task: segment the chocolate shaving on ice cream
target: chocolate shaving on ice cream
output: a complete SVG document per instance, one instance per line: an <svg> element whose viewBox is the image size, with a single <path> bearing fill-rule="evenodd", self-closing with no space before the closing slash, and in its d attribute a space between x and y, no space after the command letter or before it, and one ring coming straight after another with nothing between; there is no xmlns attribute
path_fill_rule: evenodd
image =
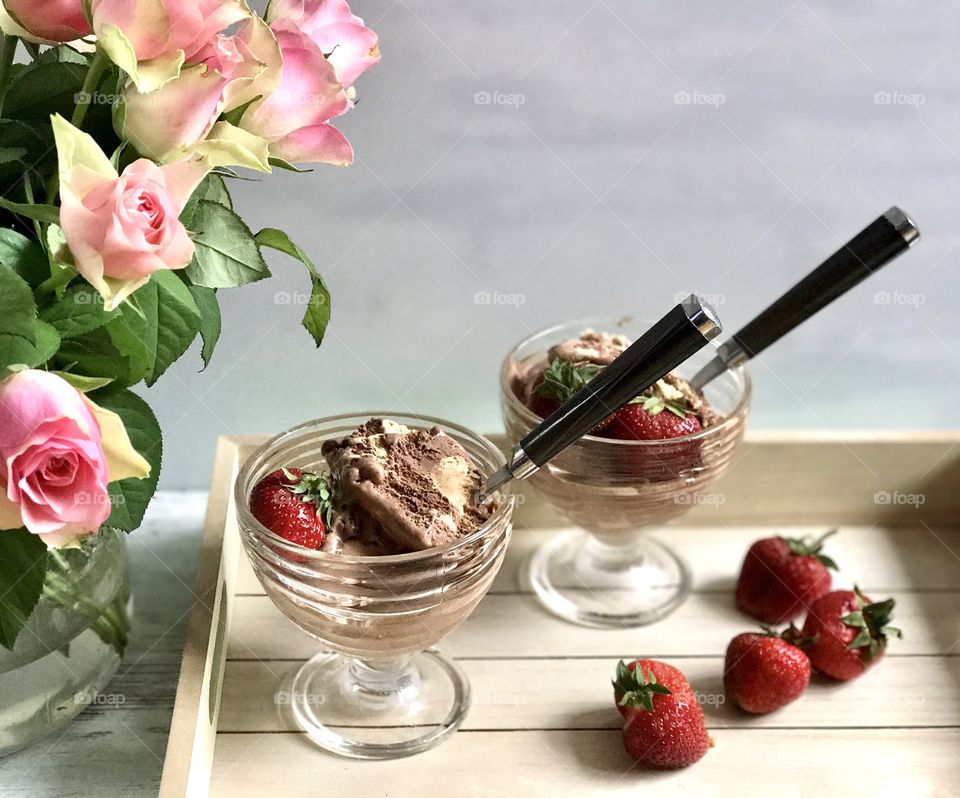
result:
<svg viewBox="0 0 960 798"><path fill-rule="evenodd" d="M341 532L346 536L355 535L381 545L385 551L414 551L447 544L475 530L489 518L495 508L491 503L476 504L484 478L461 445L438 428L412 429L389 420L375 418L368 421L346 438L326 441L321 450L331 472L342 515Z"/></svg>
<svg viewBox="0 0 960 798"><path fill-rule="evenodd" d="M604 366L608 365L626 349L632 343L625 336L587 330L577 338L568 340L556 345L549 350L549 357L550 361L557 359L572 363L591 363Z"/></svg>

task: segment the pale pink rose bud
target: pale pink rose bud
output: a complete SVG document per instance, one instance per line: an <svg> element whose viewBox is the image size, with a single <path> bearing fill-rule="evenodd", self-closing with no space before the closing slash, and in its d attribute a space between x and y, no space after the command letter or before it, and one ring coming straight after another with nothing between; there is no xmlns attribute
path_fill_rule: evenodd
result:
<svg viewBox="0 0 960 798"><path fill-rule="evenodd" d="M119 175L94 140L56 114L52 120L58 155L61 199L60 224L77 270L103 296L105 308L111 309L150 279L151 274L162 269L185 268L193 258L194 246L178 217L193 190L208 170L206 163L199 160L178 161L161 167L145 159L134 161Z"/></svg>
<svg viewBox="0 0 960 798"><path fill-rule="evenodd" d="M24 32L31 38L51 42L70 42L91 33L91 28L84 14L81 0L3 0L2 5L9 17L22 31L18 31L7 23L0 26L9 35L20 35Z"/></svg>

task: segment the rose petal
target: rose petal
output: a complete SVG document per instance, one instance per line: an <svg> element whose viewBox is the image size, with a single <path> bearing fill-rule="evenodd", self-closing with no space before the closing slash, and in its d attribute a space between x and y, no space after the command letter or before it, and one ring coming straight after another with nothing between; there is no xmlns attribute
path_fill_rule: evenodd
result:
<svg viewBox="0 0 960 798"><path fill-rule="evenodd" d="M331 125L325 123L295 130L270 146L273 154L291 163L306 162L328 163L340 166L346 166L353 162L353 149L349 142L341 132Z"/></svg>

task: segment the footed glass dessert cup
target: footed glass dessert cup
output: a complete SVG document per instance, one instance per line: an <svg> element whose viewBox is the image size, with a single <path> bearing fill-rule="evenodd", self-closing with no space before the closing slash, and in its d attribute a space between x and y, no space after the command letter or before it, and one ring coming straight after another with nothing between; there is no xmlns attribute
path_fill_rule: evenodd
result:
<svg viewBox="0 0 960 798"><path fill-rule="evenodd" d="M651 535L696 505L718 500L706 491L729 466L734 449L743 436L751 390L748 374L741 367L717 377L703 392L712 407L724 417L718 423L688 436L662 440L619 440L587 435L569 447L528 480L549 504L579 528L558 535L536 550L529 563L529 583L541 603L551 612L569 621L590 626L640 626L659 620L679 606L690 592L691 575L680 557ZM505 357L500 374L502 410L510 443L517 442L542 420L523 402L524 388L546 363L548 350L560 342L578 337L586 329L638 338L652 323L629 319L595 318L553 326L524 339ZM716 354L710 345L678 368L679 375L689 379Z"/></svg>
<svg viewBox="0 0 960 798"><path fill-rule="evenodd" d="M411 553L364 556L307 549L290 543L263 527L248 510L252 488L266 475L285 466L320 472L327 470L319 450L325 440L346 437L371 417L388 418L410 427L438 427L461 443L485 478L504 464L504 456L490 441L458 425L430 417L388 412L374 412L331 417L304 423L269 440L250 457L241 470L234 485L239 527L246 553L267 595L287 618L322 644L324 649L300 668L289 687L289 706L299 726L322 748L342 755L368 759L386 759L415 754L435 746L458 729L470 706L470 685L460 668L434 646L468 617L489 588L502 563L510 535L514 497L501 491L498 508L484 525L452 543Z"/></svg>

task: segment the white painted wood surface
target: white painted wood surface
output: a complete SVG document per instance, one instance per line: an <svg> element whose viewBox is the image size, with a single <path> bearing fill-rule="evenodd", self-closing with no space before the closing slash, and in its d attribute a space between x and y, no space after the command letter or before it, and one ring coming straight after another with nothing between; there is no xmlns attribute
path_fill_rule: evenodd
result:
<svg viewBox="0 0 960 798"><path fill-rule="evenodd" d="M655 626L631 630L594 630L571 626L543 612L522 583L523 562L538 542L555 533L557 521L530 500L519 510L514 541L500 577L471 619L444 643L472 679L475 703L463 729L436 749L412 758L390 762L356 762L328 755L307 742L274 696L317 644L283 618L266 598L242 557L232 578L232 616L209 788L212 796L298 795L545 795L810 795L960 795L960 525L955 523L957 450L951 436L932 436L911 446L906 437L884 441L823 435L818 443L776 441L765 436L746 445L739 467L717 490L728 501L690 516L688 525L665 533L690 563L696 578L694 594L675 614ZM856 581L869 593L895 596L905 640L892 642L888 658L855 683L839 686L817 678L801 700L765 718L748 718L721 701L722 654L730 636L753 625L733 608L731 587L747 543L773 531L799 534L823 531L835 517L845 523L830 547L843 569L840 586ZM608 681L618 657L657 656L680 666L703 697L707 721L716 744L701 763L677 774L650 773L634 765L623 751ZM876 490L922 492L925 502L918 510L887 512L871 496ZM779 493L791 523L774 527L757 519L773 512L779 499L769 492L793 473L797 478ZM164 798L183 795L184 762L168 758ZM189 703L201 694L190 684L180 686Z"/></svg>

